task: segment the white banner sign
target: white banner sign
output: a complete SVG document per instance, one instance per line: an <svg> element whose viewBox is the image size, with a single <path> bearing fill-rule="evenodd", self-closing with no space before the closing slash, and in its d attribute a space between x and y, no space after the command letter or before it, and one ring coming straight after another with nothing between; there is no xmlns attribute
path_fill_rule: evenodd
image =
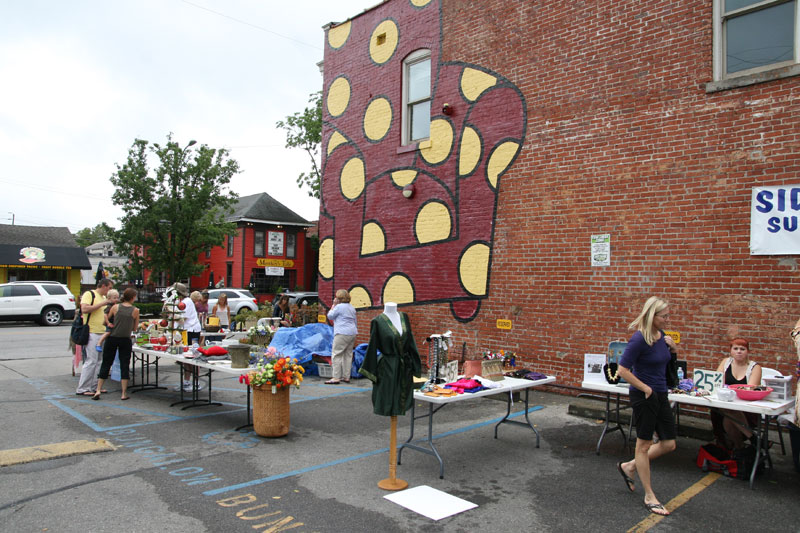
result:
<svg viewBox="0 0 800 533"><path fill-rule="evenodd" d="M282 267L265 267L265 275L268 276L283 276L284 274L284 268Z"/></svg>
<svg viewBox="0 0 800 533"><path fill-rule="evenodd" d="M752 191L750 235L750 255L800 255L800 229L798 225L800 221L800 185L787 185L785 186L754 187Z"/></svg>
<svg viewBox="0 0 800 533"><path fill-rule="evenodd" d="M284 240L284 233L280 232L274 232L270 231L268 235L268 255L273 256L283 256L284 252L283 250Z"/></svg>

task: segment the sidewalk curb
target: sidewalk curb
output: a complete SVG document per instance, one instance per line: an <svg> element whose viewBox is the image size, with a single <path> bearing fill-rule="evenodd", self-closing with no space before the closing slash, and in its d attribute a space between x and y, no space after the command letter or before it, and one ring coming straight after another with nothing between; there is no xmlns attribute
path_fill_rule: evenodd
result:
<svg viewBox="0 0 800 533"><path fill-rule="evenodd" d="M102 438L95 441L81 440L30 447L6 450L0 451L0 467L10 466L20 464L37 461L66 457L74 455L85 454L115 450L117 448L107 440Z"/></svg>

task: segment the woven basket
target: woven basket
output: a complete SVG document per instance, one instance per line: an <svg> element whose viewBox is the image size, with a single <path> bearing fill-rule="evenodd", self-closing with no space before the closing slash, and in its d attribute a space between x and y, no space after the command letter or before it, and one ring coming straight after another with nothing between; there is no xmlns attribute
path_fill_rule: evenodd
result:
<svg viewBox="0 0 800 533"><path fill-rule="evenodd" d="M255 335L251 337L248 337L248 342L251 344L261 346L268 346L271 340L271 335Z"/></svg>
<svg viewBox="0 0 800 533"><path fill-rule="evenodd" d="M256 434L265 437L280 437L288 434L290 423L290 388L285 386L276 390L273 395L271 385L253 386L253 426Z"/></svg>

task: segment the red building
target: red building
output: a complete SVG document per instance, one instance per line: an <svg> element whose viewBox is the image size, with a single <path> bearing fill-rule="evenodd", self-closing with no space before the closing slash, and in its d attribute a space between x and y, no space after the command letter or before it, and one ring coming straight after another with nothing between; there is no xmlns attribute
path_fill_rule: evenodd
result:
<svg viewBox="0 0 800 533"><path fill-rule="evenodd" d="M607 2L530 1L387 0L347 21L326 27L323 108L323 171L319 268L321 300L329 306L336 289L350 289L363 333L388 300L408 311L417 338L450 330L471 355L483 349L511 350L540 370L570 385L581 382L584 353L604 353L610 341L630 336L627 326L650 295L659 295L672 303L670 329L676 331L690 368L715 369L733 335L746 336L759 361L788 375L794 367L787 335L799 315L800 195L800 69L795 1L727 2L723 0L645 3L635 0ZM764 224L757 215L772 210Z"/></svg>
<svg viewBox="0 0 800 533"><path fill-rule="evenodd" d="M233 212L226 220L237 224L237 234L227 239L225 245L213 248L198 258L198 262L207 266L204 272L190 279L191 289L200 289L219 284L234 288L250 288L260 301L271 300L276 292L295 289L312 290L316 289L315 276L317 255L306 233L314 225L265 193L240 197Z"/></svg>

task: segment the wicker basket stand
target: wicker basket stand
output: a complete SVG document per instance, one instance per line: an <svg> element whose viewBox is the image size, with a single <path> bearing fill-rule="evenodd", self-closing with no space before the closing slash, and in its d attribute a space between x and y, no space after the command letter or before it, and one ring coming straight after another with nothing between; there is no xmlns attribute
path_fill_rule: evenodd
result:
<svg viewBox="0 0 800 533"><path fill-rule="evenodd" d="M282 437L289 433L290 422L290 392L289 387L278 388L273 395L271 385L252 386L253 398L253 426L257 435L265 437Z"/></svg>

